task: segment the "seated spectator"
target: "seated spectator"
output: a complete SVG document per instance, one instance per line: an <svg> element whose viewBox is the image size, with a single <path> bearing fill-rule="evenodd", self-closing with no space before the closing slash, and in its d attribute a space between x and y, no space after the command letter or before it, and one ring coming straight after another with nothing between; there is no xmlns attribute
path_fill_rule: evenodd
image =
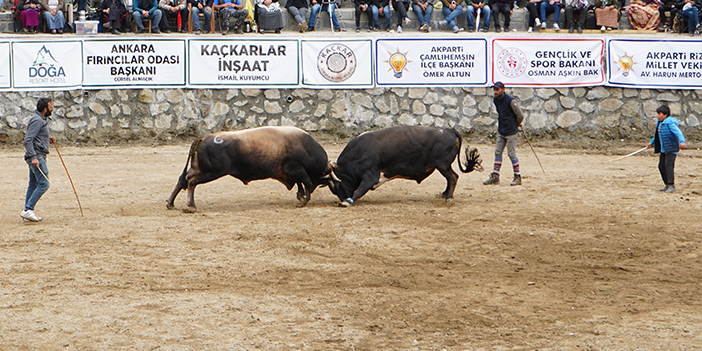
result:
<svg viewBox="0 0 702 351"><path fill-rule="evenodd" d="M510 31L510 20L513 9L514 4L513 0L492 0L491 10L493 15L495 28L496 32L502 31L506 32ZM504 18L504 28L501 27L499 23L499 14L502 13Z"/></svg>
<svg viewBox="0 0 702 351"><path fill-rule="evenodd" d="M659 28L660 31L665 31L670 28L672 28L674 19L677 14L679 10L676 6L676 0L664 0L663 4L658 7L659 15L660 19ZM670 12L670 19L668 20L666 16L666 11ZM660 24L664 24L661 26Z"/></svg>
<svg viewBox="0 0 702 351"><path fill-rule="evenodd" d="M42 7L45 10L42 15L48 27L52 34L62 34L65 24L65 20L64 15L62 10L60 10L64 8L64 0L41 0Z"/></svg>
<svg viewBox="0 0 702 351"><path fill-rule="evenodd" d="M355 7L355 16L356 30L357 34L361 30L360 26L360 22L361 14L365 12L368 18L369 31L373 31L373 14L371 4L371 0L353 0Z"/></svg>
<svg viewBox="0 0 702 351"><path fill-rule="evenodd" d="M442 11L445 17L445 20L440 21L439 25L443 26L448 24L450 26L454 33L458 33L464 29L458 27L455 20L462 12L464 5L464 0L441 0L443 6Z"/></svg>
<svg viewBox="0 0 702 351"><path fill-rule="evenodd" d="M337 6L334 0L311 0L312 7L310 12L309 27L308 31L314 31L315 24L316 18L321 10L331 14L332 19L331 19L333 27L335 32L340 32L341 30L335 10Z"/></svg>
<svg viewBox="0 0 702 351"><path fill-rule="evenodd" d="M541 21L539 17L540 7L543 0L529 0L526 6L527 11L529 12L528 21L528 28L527 32L532 34L534 27L538 27L541 25Z"/></svg>
<svg viewBox="0 0 702 351"><path fill-rule="evenodd" d="M573 33L575 28L577 28L578 33L582 33L582 29L585 25L586 17L587 19L588 7L587 0L566 0L565 3L566 19L569 27L568 32ZM574 20L574 14L578 14L579 16L576 24Z"/></svg>
<svg viewBox="0 0 702 351"><path fill-rule="evenodd" d="M287 0L285 6L285 7L293 18L296 20L298 29L301 34L308 29L308 24L306 20L307 18L306 13L307 15L308 4L307 0Z"/></svg>
<svg viewBox="0 0 702 351"><path fill-rule="evenodd" d="M109 31L102 30L104 32L110 32L117 35L122 34L122 20L124 15L128 13L125 3L121 0L104 0L99 4L98 11L98 15L100 22L109 24Z"/></svg>
<svg viewBox="0 0 702 351"><path fill-rule="evenodd" d="M702 9L702 1L698 0L679 0L677 4L678 6L682 6L681 14L684 19L688 22L688 30L690 36L694 36L696 31L698 35L700 31L700 18L699 16Z"/></svg>
<svg viewBox="0 0 702 351"><path fill-rule="evenodd" d="M407 15L407 11L409 10L409 1L405 0L392 0L392 5L395 10L397 14L397 32L402 34L402 24L408 25L412 22Z"/></svg>
<svg viewBox="0 0 702 351"><path fill-rule="evenodd" d="M420 26L419 30L423 32L427 33L431 31L430 24L432 14L434 9L433 0L412 0L412 5L413 11L417 17Z"/></svg>
<svg viewBox="0 0 702 351"><path fill-rule="evenodd" d="M467 8L467 15L468 31L472 31L474 30L483 32L487 32L489 29L491 14L491 10L488 4L488 0L466 0ZM480 10L480 16L484 18L482 20L483 28L475 28L475 17L478 10Z"/></svg>
<svg viewBox="0 0 702 351"><path fill-rule="evenodd" d="M546 18L549 13L554 13L554 17L553 28L555 31L559 31L560 29L558 22L559 22L559 18L561 9L561 5L560 0L544 0L541 4L541 29L547 29L547 23Z"/></svg>
<svg viewBox="0 0 702 351"><path fill-rule="evenodd" d="M280 31L283 27L282 12L278 0L256 0L256 10L255 14L256 16L255 21L257 22L260 33L264 33L265 30L274 30L276 34L281 32Z"/></svg>
<svg viewBox="0 0 702 351"><path fill-rule="evenodd" d="M42 6L40 0L19 0L15 8L15 16L19 15L22 21L23 28L24 34L36 33L39 22L39 12Z"/></svg>
<svg viewBox="0 0 702 351"><path fill-rule="evenodd" d="M657 28L660 20L658 9L658 0L632 0L627 9L629 20L633 28L637 30L653 30Z"/></svg>
<svg viewBox="0 0 702 351"><path fill-rule="evenodd" d="M388 32L392 31L391 17L391 13L389 4L389 0L373 0L374 4L372 5L373 11L374 20L375 28L379 28L379 20L378 16L382 16L385 17L386 23L386 31Z"/></svg>
<svg viewBox="0 0 702 351"><path fill-rule="evenodd" d="M137 34L144 33L145 31L143 24L143 19L147 19L151 20L151 33L160 34L161 32L159 28L160 21L162 17L162 12L158 8L158 4L156 0L133 0L132 9L132 15L137 27Z"/></svg>
<svg viewBox="0 0 702 351"><path fill-rule="evenodd" d="M595 14L597 25L601 27L600 30L603 31L610 30L613 28L618 28L619 23L621 16L620 8L620 4L618 0L595 0Z"/></svg>
<svg viewBox="0 0 702 351"><path fill-rule="evenodd" d="M220 22L222 27L222 34L225 35L229 33L231 19L234 19L234 24L233 28L235 33L243 33L242 26L249 14L241 0L214 0L213 5L213 9L219 13Z"/></svg>
<svg viewBox="0 0 702 351"><path fill-rule="evenodd" d="M186 0L159 0L159 8L162 12L161 29L166 33L170 33L170 27L168 19L171 18L176 18L178 25L178 29L176 29L182 33L185 33L184 26L186 22L188 15ZM180 15L180 20L177 20L179 13Z"/></svg>

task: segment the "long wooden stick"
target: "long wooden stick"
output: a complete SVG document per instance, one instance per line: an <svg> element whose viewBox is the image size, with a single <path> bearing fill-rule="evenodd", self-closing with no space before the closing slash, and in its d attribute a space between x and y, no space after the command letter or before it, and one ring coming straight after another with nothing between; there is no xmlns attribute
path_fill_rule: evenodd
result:
<svg viewBox="0 0 702 351"><path fill-rule="evenodd" d="M73 191L77 200L81 214L81 217L83 217L83 212L81 204L79 199L73 182L67 168L63 159L55 142L54 144L55 148L58 155L61 161L66 172L70 182L73 189Z"/></svg>
<svg viewBox="0 0 702 351"><path fill-rule="evenodd" d="M522 132L530 147L539 164L541 169L544 174L545 172L545 171L530 141L527 135L523 129L521 129Z"/></svg>
<svg viewBox="0 0 702 351"><path fill-rule="evenodd" d="M644 147L640 149L627 155L614 159L608 161L606 162L611 162L623 159L637 154L647 149L649 147Z"/></svg>

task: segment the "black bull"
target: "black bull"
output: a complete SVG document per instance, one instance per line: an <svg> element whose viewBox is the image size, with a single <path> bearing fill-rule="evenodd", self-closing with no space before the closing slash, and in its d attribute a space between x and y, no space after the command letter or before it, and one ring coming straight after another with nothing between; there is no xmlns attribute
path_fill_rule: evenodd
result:
<svg viewBox="0 0 702 351"><path fill-rule="evenodd" d="M174 190L168 199L167 208L173 210L175 199L181 190L188 189L187 212L195 212L194 191L197 185L215 180L229 174L247 184L251 181L271 178L280 181L290 190L294 185L298 186L297 198L302 206L306 205L313 191L320 185L328 185L331 167L325 150L305 131L292 127L263 127L240 131L209 134L199 138L192 144L185 167Z"/></svg>
<svg viewBox="0 0 702 351"><path fill-rule="evenodd" d="M401 126L365 133L350 141L341 153L337 162L333 167L333 172L340 181L330 181L330 189L341 201L340 206L350 206L370 190L374 190L387 181L398 178L414 180L419 184L437 169L447 179L447 186L441 196L447 200L452 199L459 175L452 170L452 164L460 152L462 145L462 138L456 130L416 126ZM459 161L459 169L464 173L482 169L480 156L476 148L469 150L468 145L465 150L466 162L465 166Z"/></svg>

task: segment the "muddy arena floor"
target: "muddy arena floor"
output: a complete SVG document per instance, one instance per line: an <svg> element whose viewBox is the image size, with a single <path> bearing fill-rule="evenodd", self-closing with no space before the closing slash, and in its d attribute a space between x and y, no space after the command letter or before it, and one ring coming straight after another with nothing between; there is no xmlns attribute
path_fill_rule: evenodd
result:
<svg viewBox="0 0 702 351"><path fill-rule="evenodd" d="M510 188L511 166L505 163L500 186L482 186L492 166L494 144L478 144L487 172L461 174L454 201L448 204L436 197L446 186L438 171L421 184L397 179L368 194L350 208L337 207L338 200L325 188L316 189L308 206L298 209L295 194L275 180L257 181L246 186L230 176L198 187L195 198L199 213L185 214L185 192L176 199L176 210L166 210L165 203L185 165L189 144L153 146L67 147L61 150L81 199L83 218L60 161L54 153L48 160L53 185L35 209L44 222L25 225L20 218L28 174L19 146L0 149L2 169L0 211L0 350L620 350L702 350L702 152L696 149L682 151L676 163L676 193L666 194L657 191L663 186L652 150L615 162L605 162L642 147L632 144L599 152L537 143L536 150L547 173L543 173L526 143L518 141L524 185ZM331 160L335 160L346 142L323 141Z"/></svg>

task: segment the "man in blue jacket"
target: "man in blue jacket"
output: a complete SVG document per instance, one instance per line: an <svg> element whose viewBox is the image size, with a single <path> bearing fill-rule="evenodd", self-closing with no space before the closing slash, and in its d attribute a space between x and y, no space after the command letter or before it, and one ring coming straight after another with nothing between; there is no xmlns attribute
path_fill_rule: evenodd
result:
<svg viewBox="0 0 702 351"><path fill-rule="evenodd" d="M495 185L499 184L499 174L502 163L502 157L505 146L513 167L514 176L510 185L513 186L522 184L520 172L519 161L516 154L517 133L524 119L524 115L516 100L505 92L505 87L503 83L499 81L493 85L494 98L493 101L498 113L498 132L496 140L494 167L489 179L483 182L484 185Z"/></svg>
<svg viewBox="0 0 702 351"><path fill-rule="evenodd" d="M38 222L43 219L37 216L34 212L35 205L50 186L48 175L49 174L46 162L46 158L49 152L49 147L50 143L55 143L56 140L54 136L50 136L47 120L51 114L53 109L53 105L50 98L40 98L37 104L37 108L27 124L27 131L24 143L26 152L24 157L29 167L29 180L24 209L20 215L25 221Z"/></svg>
<svg viewBox="0 0 702 351"><path fill-rule="evenodd" d="M160 34L159 24L162 17L162 13L160 9L158 9L158 0L133 0L132 9L133 13L132 15L134 20L138 27L137 34L144 33L145 31L142 19L147 19L151 20L151 33Z"/></svg>
<svg viewBox="0 0 702 351"><path fill-rule="evenodd" d="M665 185L660 191L671 193L675 191L674 180L674 169L676 157L680 149L685 149L685 139L678 125L678 120L670 116L670 110L667 105L663 105L656 109L658 120L654 137L647 146L647 148L654 147L654 153L660 153L658 168Z"/></svg>

